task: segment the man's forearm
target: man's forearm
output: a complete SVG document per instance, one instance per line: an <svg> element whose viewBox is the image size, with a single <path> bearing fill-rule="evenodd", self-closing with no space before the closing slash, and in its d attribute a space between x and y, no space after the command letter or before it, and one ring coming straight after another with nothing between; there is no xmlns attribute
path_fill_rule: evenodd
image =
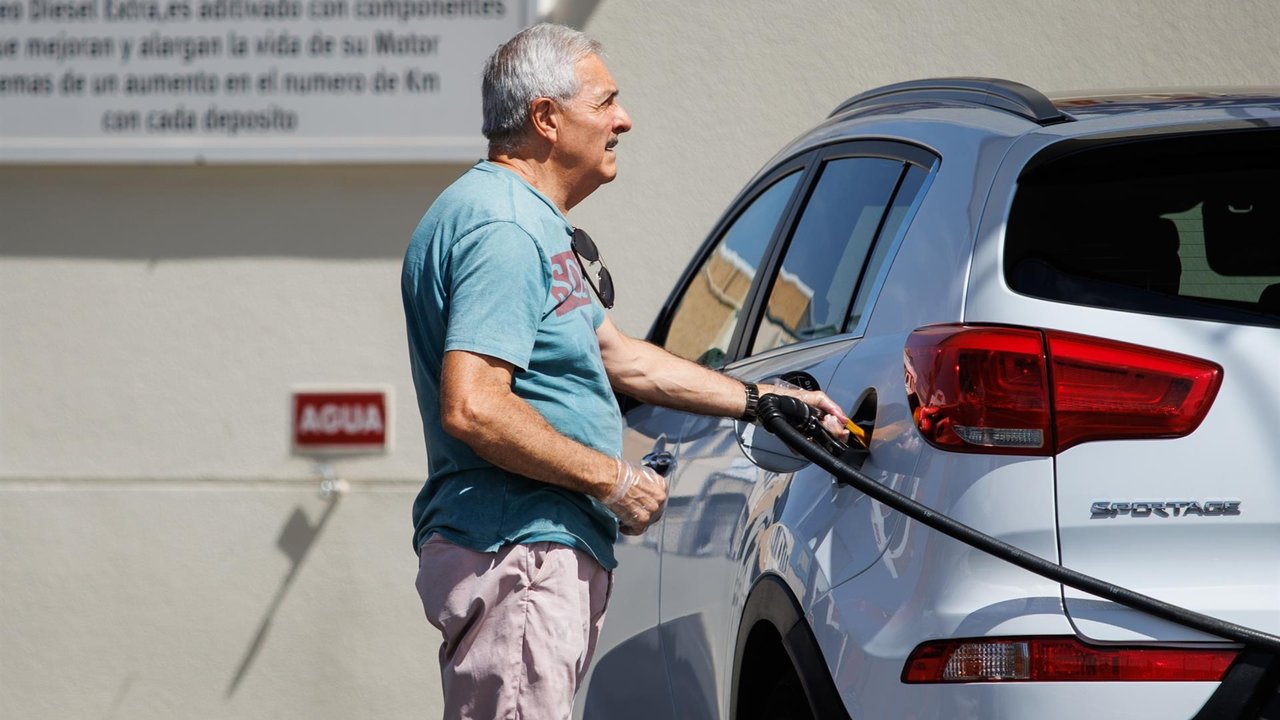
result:
<svg viewBox="0 0 1280 720"><path fill-rule="evenodd" d="M469 446L483 459L509 472L600 498L607 496L615 477L616 465L614 459L569 438L556 431L543 417L524 401L513 395L506 401L501 401L498 407L490 406L492 412L477 416L459 438Z"/></svg>
<svg viewBox="0 0 1280 720"><path fill-rule="evenodd" d="M738 418L745 411L746 397L742 382L674 355L650 343L632 338L625 338L606 367L611 382L616 390L644 402L696 413Z"/></svg>
<svg viewBox="0 0 1280 720"><path fill-rule="evenodd" d="M558 432L528 403L508 391L508 387L500 383L467 382L460 380L446 385L442 405L442 422L447 433L464 442L483 459L505 470L533 479L602 498L608 495L615 481L617 468L615 460ZM457 359L446 354L446 374Z"/></svg>
<svg viewBox="0 0 1280 720"><path fill-rule="evenodd" d="M628 337L607 320L597 331L606 371L615 390L644 402L696 413L736 418L743 415L747 405L747 395L742 382L674 355L648 342ZM840 408L822 392L779 387L772 385L760 385L758 391L761 396L771 392L792 396L820 410L831 417L828 430L842 438L847 431L841 427L848 419Z"/></svg>

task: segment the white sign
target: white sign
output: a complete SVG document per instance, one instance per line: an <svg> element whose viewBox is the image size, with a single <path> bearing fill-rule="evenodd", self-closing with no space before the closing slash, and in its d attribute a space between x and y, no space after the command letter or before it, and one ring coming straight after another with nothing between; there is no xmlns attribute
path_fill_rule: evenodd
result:
<svg viewBox="0 0 1280 720"><path fill-rule="evenodd" d="M480 104L480 80L483 61L498 45L532 21L534 0L0 0L0 162L308 161L469 160L484 156Z"/></svg>

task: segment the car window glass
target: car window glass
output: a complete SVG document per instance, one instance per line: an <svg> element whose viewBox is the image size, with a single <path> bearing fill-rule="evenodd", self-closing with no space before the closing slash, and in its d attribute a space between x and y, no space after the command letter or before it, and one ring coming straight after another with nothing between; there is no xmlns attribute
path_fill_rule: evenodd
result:
<svg viewBox="0 0 1280 720"><path fill-rule="evenodd" d="M769 293L767 304L752 346L752 354L788 344L835 334L842 328L854 291L887 206L902 172L903 162L881 158L856 157L832 160L826 164L805 207Z"/></svg>
<svg viewBox="0 0 1280 720"><path fill-rule="evenodd" d="M858 326L875 289L877 278L884 272L886 263L899 235L904 230L911 208L919 195L929 171L917 166L909 166L908 171L893 199L892 204L866 266L865 270L859 283L856 297L845 325L846 330L852 330Z"/></svg>
<svg viewBox="0 0 1280 720"><path fill-rule="evenodd" d="M672 314L664 347L674 354L712 368L722 367L742 308L771 237L801 176L798 170L779 180L755 198L722 235L707 258L697 270Z"/></svg>
<svg viewBox="0 0 1280 720"><path fill-rule="evenodd" d="M1273 242L1280 224L1280 206L1274 190L1280 180L1280 168L1275 159L1280 143L1268 133L1243 132L1230 134L1177 137L1097 147L1041 164L1021 177L1007 225L1004 264L1005 278L1016 292L1052 300L1136 312L1246 324L1280 326L1280 243Z"/></svg>

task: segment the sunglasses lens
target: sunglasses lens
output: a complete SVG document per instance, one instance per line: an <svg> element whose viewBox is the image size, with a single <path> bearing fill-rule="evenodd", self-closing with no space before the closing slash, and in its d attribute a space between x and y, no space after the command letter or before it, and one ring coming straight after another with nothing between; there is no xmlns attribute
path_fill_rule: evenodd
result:
<svg viewBox="0 0 1280 720"><path fill-rule="evenodd" d="M611 276L604 264L595 243L584 230L575 228L571 240L571 246L578 259L580 265L584 274L606 309L612 309L614 302L614 288ZM592 281L591 274L595 270L596 281ZM598 263L598 270L594 269Z"/></svg>
<svg viewBox="0 0 1280 720"><path fill-rule="evenodd" d="M598 276L599 284L599 293L601 302L607 309L611 309L614 303L614 288L611 276L607 268L602 267Z"/></svg>
<svg viewBox="0 0 1280 720"><path fill-rule="evenodd" d="M575 229L572 240L573 247L582 257L585 261L594 263L599 261L599 254L598 249L589 235L581 229Z"/></svg>

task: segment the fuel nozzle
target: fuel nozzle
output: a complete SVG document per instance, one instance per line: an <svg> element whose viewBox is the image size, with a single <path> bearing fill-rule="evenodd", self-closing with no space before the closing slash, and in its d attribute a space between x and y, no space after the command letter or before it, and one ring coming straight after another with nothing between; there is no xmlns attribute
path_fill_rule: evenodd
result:
<svg viewBox="0 0 1280 720"><path fill-rule="evenodd" d="M821 446L825 451L837 457L842 457L851 452L865 452L865 431L857 427L857 434L850 428L851 436L855 437L861 447L854 449L834 437L821 424L826 414L793 397L769 393L761 397L758 408L758 414L762 420L770 417L781 416L792 426ZM851 420L846 427L853 424Z"/></svg>

